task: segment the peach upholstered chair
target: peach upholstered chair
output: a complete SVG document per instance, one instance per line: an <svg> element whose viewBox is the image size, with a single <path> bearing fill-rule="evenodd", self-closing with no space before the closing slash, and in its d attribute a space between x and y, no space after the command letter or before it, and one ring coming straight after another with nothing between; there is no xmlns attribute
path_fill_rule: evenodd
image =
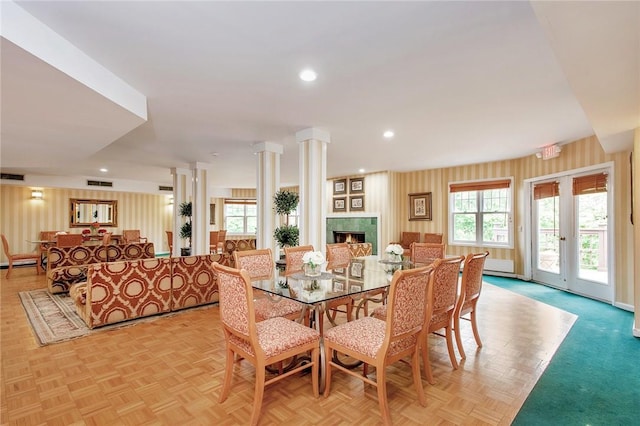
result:
<svg viewBox="0 0 640 426"><path fill-rule="evenodd" d="M271 249L258 249L256 250L234 251L233 254L236 268L246 271L251 281L258 280L267 280L273 277L275 266ZM254 302L256 321L260 322L267 319L277 317L283 317L293 320L297 320L302 316L302 312L305 308L304 304L286 298L282 298L277 301L273 301L267 294L260 294L265 297L256 298Z"/></svg>
<svg viewBox="0 0 640 426"><path fill-rule="evenodd" d="M431 243L442 244L443 242L443 234L441 233L425 233L424 236L424 243Z"/></svg>
<svg viewBox="0 0 640 426"><path fill-rule="evenodd" d="M337 368L376 387L383 424L391 424L391 417L387 400L385 367L406 357L410 357L414 384L421 406L427 406L421 381L419 357L419 348L424 336L423 328L427 314L426 296L429 289L428 285L432 271L431 266L395 272L389 289L387 317L383 320L372 317L366 317L334 327L324 333L324 343L326 352L327 366L324 396L329 396L333 369ZM364 374L349 369L334 361L335 352L347 355L364 363L365 369ZM376 369L376 381L366 376L366 365L373 365Z"/></svg>
<svg viewBox="0 0 640 426"><path fill-rule="evenodd" d="M218 244L217 242L218 247L217 247L219 251L223 251L225 250L226 236L227 231L225 230L219 230L218 233Z"/></svg>
<svg viewBox="0 0 640 426"><path fill-rule="evenodd" d="M173 232L171 231L165 231L167 236L169 251L169 256L172 257L173 255Z"/></svg>
<svg viewBox="0 0 640 426"><path fill-rule="evenodd" d="M307 245L303 246L289 247L284 247L285 259L285 267L284 276L290 276L291 274L298 273L303 271L303 261L302 259L305 253L314 251L314 247L311 245Z"/></svg>
<svg viewBox="0 0 640 426"><path fill-rule="evenodd" d="M404 256L410 256L411 245L415 242L420 242L420 236L421 236L420 232L402 232L400 241L396 244L400 244L404 250Z"/></svg>
<svg viewBox="0 0 640 426"><path fill-rule="evenodd" d="M348 243L335 243L333 244L326 244L326 249L327 269L331 270L335 268L347 268L352 258ZM354 299L350 296L348 296L332 300L326 304L326 313L332 325L336 325L335 320L337 312L345 312L348 321L351 321L354 304ZM341 306L344 306L344 310L337 309ZM322 329L322 320L320 320L321 331Z"/></svg>
<svg viewBox="0 0 640 426"><path fill-rule="evenodd" d="M79 234L60 234L56 236L56 243L57 247L70 247L82 245L84 240L83 235Z"/></svg>
<svg viewBox="0 0 640 426"><path fill-rule="evenodd" d="M465 259L461 282L460 291L457 301L454 313L454 328L457 346L462 359L467 358L462 343L460 329L460 319L467 319L462 316L470 313L470 319L475 340L478 347L482 347L482 343L478 331L477 325L476 310L477 304L482 288L482 278L485 261L489 254L487 250L484 253L470 254Z"/></svg>
<svg viewBox="0 0 640 426"><path fill-rule="evenodd" d="M144 243L148 242L146 237L141 237L141 235L140 230L135 229L137 230L123 230L122 234L125 244L132 243Z"/></svg>
<svg viewBox="0 0 640 426"><path fill-rule="evenodd" d="M210 254L216 254L218 250L219 235L219 231L211 231L209 232L210 240L209 248L210 250Z"/></svg>
<svg viewBox="0 0 640 426"><path fill-rule="evenodd" d="M445 254L445 244L427 243L413 243L411 250L411 261L415 263L431 263L435 259L444 258Z"/></svg>
<svg viewBox="0 0 640 426"><path fill-rule="evenodd" d="M253 291L247 271L233 269L214 263L213 267L218 277L220 318L222 323L225 338L226 354L225 374L219 398L220 403L224 402L230 393L234 368L234 361L237 356L248 360L255 368L255 387L250 424L255 425L259 421L265 387L275 382L311 367L311 375L296 377L297 381L310 376L314 396L318 398L319 346L320 336L318 331L292 321L277 317L258 322L254 314ZM285 373L266 379L266 365L277 364L289 358L311 352L311 361L300 365Z"/></svg>
<svg viewBox="0 0 640 426"><path fill-rule="evenodd" d="M39 252L27 253L11 253L8 242L4 234L0 234L5 255L8 260L8 268L6 276L7 280L10 277L13 267L13 263L16 261L29 260L35 260L36 270L37 275L42 268L41 259L41 255Z"/></svg>

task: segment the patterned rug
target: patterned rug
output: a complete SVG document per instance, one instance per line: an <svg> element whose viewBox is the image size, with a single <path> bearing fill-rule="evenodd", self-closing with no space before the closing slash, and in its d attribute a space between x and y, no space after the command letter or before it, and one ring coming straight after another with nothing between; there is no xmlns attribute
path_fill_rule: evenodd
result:
<svg viewBox="0 0 640 426"><path fill-rule="evenodd" d="M171 316L175 313L170 313L128 321L94 329L89 329L77 313L72 299L66 294L50 294L45 288L31 291L20 292L19 296L35 336L37 343L41 346L57 343L84 336L97 332L118 328L126 327L149 321L162 317Z"/></svg>

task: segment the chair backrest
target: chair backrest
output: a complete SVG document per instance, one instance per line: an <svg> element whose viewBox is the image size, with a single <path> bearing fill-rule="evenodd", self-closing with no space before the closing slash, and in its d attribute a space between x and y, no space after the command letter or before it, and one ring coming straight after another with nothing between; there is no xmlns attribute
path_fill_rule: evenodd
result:
<svg viewBox="0 0 640 426"><path fill-rule="evenodd" d="M57 247L70 247L82 245L84 240L82 234L59 234L56 238L56 243Z"/></svg>
<svg viewBox="0 0 640 426"><path fill-rule="evenodd" d="M167 236L170 256L172 256L173 252L173 232L171 231L165 231Z"/></svg>
<svg viewBox="0 0 640 426"><path fill-rule="evenodd" d="M435 317L441 314L451 311L455 308L458 286L458 280L461 263L464 258L464 256L444 259L438 259L433 265L434 270L432 299L429 302L432 308L432 316Z"/></svg>
<svg viewBox="0 0 640 426"><path fill-rule="evenodd" d="M289 247L284 247L285 259L286 261L284 275L289 276L294 273L301 272L303 269L303 261L302 259L305 253L312 251L314 251L313 245L307 245L303 246Z"/></svg>
<svg viewBox="0 0 640 426"><path fill-rule="evenodd" d="M40 234L40 240L45 241L53 241L57 233L61 231L41 231Z"/></svg>
<svg viewBox="0 0 640 426"><path fill-rule="evenodd" d="M403 232L402 231L400 244L403 248L408 249L410 248L412 243L416 242L420 242L420 232Z"/></svg>
<svg viewBox="0 0 640 426"><path fill-rule="evenodd" d="M486 258L487 258L490 252L486 251L482 253L470 254L465 258L463 271L461 281L460 291L456 308L458 310L464 310L458 307L463 305L467 306L480 296L482 285L482 277Z"/></svg>
<svg viewBox="0 0 640 426"><path fill-rule="evenodd" d="M111 243L111 239L112 233L110 232L104 232L102 235L102 245L106 246L110 244Z"/></svg>
<svg viewBox="0 0 640 426"><path fill-rule="evenodd" d="M443 243L443 234L441 233L425 233L424 236L424 243L434 243L439 244Z"/></svg>
<svg viewBox="0 0 640 426"><path fill-rule="evenodd" d="M125 243L140 242L140 230L123 230L122 235Z"/></svg>
<svg viewBox="0 0 640 426"><path fill-rule="evenodd" d="M251 280L260 280L271 279L273 276L275 265L271 249L259 249L255 250L235 251L233 253L236 268L246 270L248 275Z"/></svg>
<svg viewBox="0 0 640 426"><path fill-rule="evenodd" d="M227 231L225 230L219 230L218 233L218 242L224 244L224 243L226 240L226 235Z"/></svg>
<svg viewBox="0 0 640 426"><path fill-rule="evenodd" d="M210 236L210 249L217 249L217 247L219 240L219 231L211 231L209 232Z"/></svg>
<svg viewBox="0 0 640 426"><path fill-rule="evenodd" d="M4 251L7 258L11 257L11 254L7 239L6 238L4 234L0 234Z"/></svg>
<svg viewBox="0 0 640 426"><path fill-rule="evenodd" d="M245 340L251 340L250 335L255 335L255 314L253 304L253 293L249 277L246 271L235 269L221 265L216 262L212 266L217 277L217 281L219 294L219 307L220 317L226 337L230 334L239 336Z"/></svg>
<svg viewBox="0 0 640 426"><path fill-rule="evenodd" d="M384 351L395 346L405 348L419 343L418 335L421 334L427 314L427 300L432 288L430 284L433 271L432 265L408 270L399 270L395 272L390 286L387 304L386 335L380 351ZM400 345L394 342L408 339Z"/></svg>
<svg viewBox="0 0 640 426"><path fill-rule="evenodd" d="M445 248L444 244L426 243L413 243L411 247L411 261L418 263L431 263L435 259L444 258L445 252Z"/></svg>
<svg viewBox="0 0 640 426"><path fill-rule="evenodd" d="M327 244L326 247L327 269L331 269L344 267L348 266L351 260L351 252L348 243L337 243L333 244Z"/></svg>

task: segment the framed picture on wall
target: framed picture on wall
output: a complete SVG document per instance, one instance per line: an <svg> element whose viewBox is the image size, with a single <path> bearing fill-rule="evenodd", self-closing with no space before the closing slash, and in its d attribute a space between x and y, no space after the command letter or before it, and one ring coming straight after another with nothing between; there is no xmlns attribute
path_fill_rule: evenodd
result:
<svg viewBox="0 0 640 426"><path fill-rule="evenodd" d="M432 220L432 195L431 191L426 193L415 193L409 194L409 221L422 220Z"/></svg>
<svg viewBox="0 0 640 426"><path fill-rule="evenodd" d="M215 217L216 206L213 202L211 205L210 203L210 225L214 225L216 224Z"/></svg>
<svg viewBox="0 0 640 426"><path fill-rule="evenodd" d="M359 195L361 196L351 196L350 199L350 211L364 211L364 195Z"/></svg>
<svg viewBox="0 0 640 426"><path fill-rule="evenodd" d="M346 194L347 192L347 180L345 179L338 179L333 181L333 195L339 195Z"/></svg>
<svg viewBox="0 0 640 426"><path fill-rule="evenodd" d="M347 198L345 197L338 197L333 199L333 212L346 212L347 210Z"/></svg>
<svg viewBox="0 0 640 426"><path fill-rule="evenodd" d="M350 193L354 194L359 193L364 193L364 180L363 176L358 178L351 178L349 182L350 182Z"/></svg>

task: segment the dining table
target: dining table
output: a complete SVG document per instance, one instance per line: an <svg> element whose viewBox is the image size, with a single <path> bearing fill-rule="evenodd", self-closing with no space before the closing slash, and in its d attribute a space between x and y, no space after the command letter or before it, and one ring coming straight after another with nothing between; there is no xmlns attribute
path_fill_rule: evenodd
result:
<svg viewBox="0 0 640 426"><path fill-rule="evenodd" d="M317 328L321 335L320 366L320 392L323 392L326 361L322 336L323 332L320 328L319 316L324 315L329 303L334 300L346 297L352 297L356 301L364 302L371 294L381 295L383 300L391 283L394 272L400 269L410 269L427 265L422 263L416 264L408 260L396 262L383 259L375 255L353 258L346 264L327 270L322 271L320 275L312 276L307 275L303 272L295 273L287 276L281 275L277 268L273 279L252 281L252 287L263 293L255 297L267 297L275 303L284 298L295 300L304 306L299 319L301 323L308 312L310 316L310 325ZM348 367L356 367L359 363L352 364L333 359Z"/></svg>

